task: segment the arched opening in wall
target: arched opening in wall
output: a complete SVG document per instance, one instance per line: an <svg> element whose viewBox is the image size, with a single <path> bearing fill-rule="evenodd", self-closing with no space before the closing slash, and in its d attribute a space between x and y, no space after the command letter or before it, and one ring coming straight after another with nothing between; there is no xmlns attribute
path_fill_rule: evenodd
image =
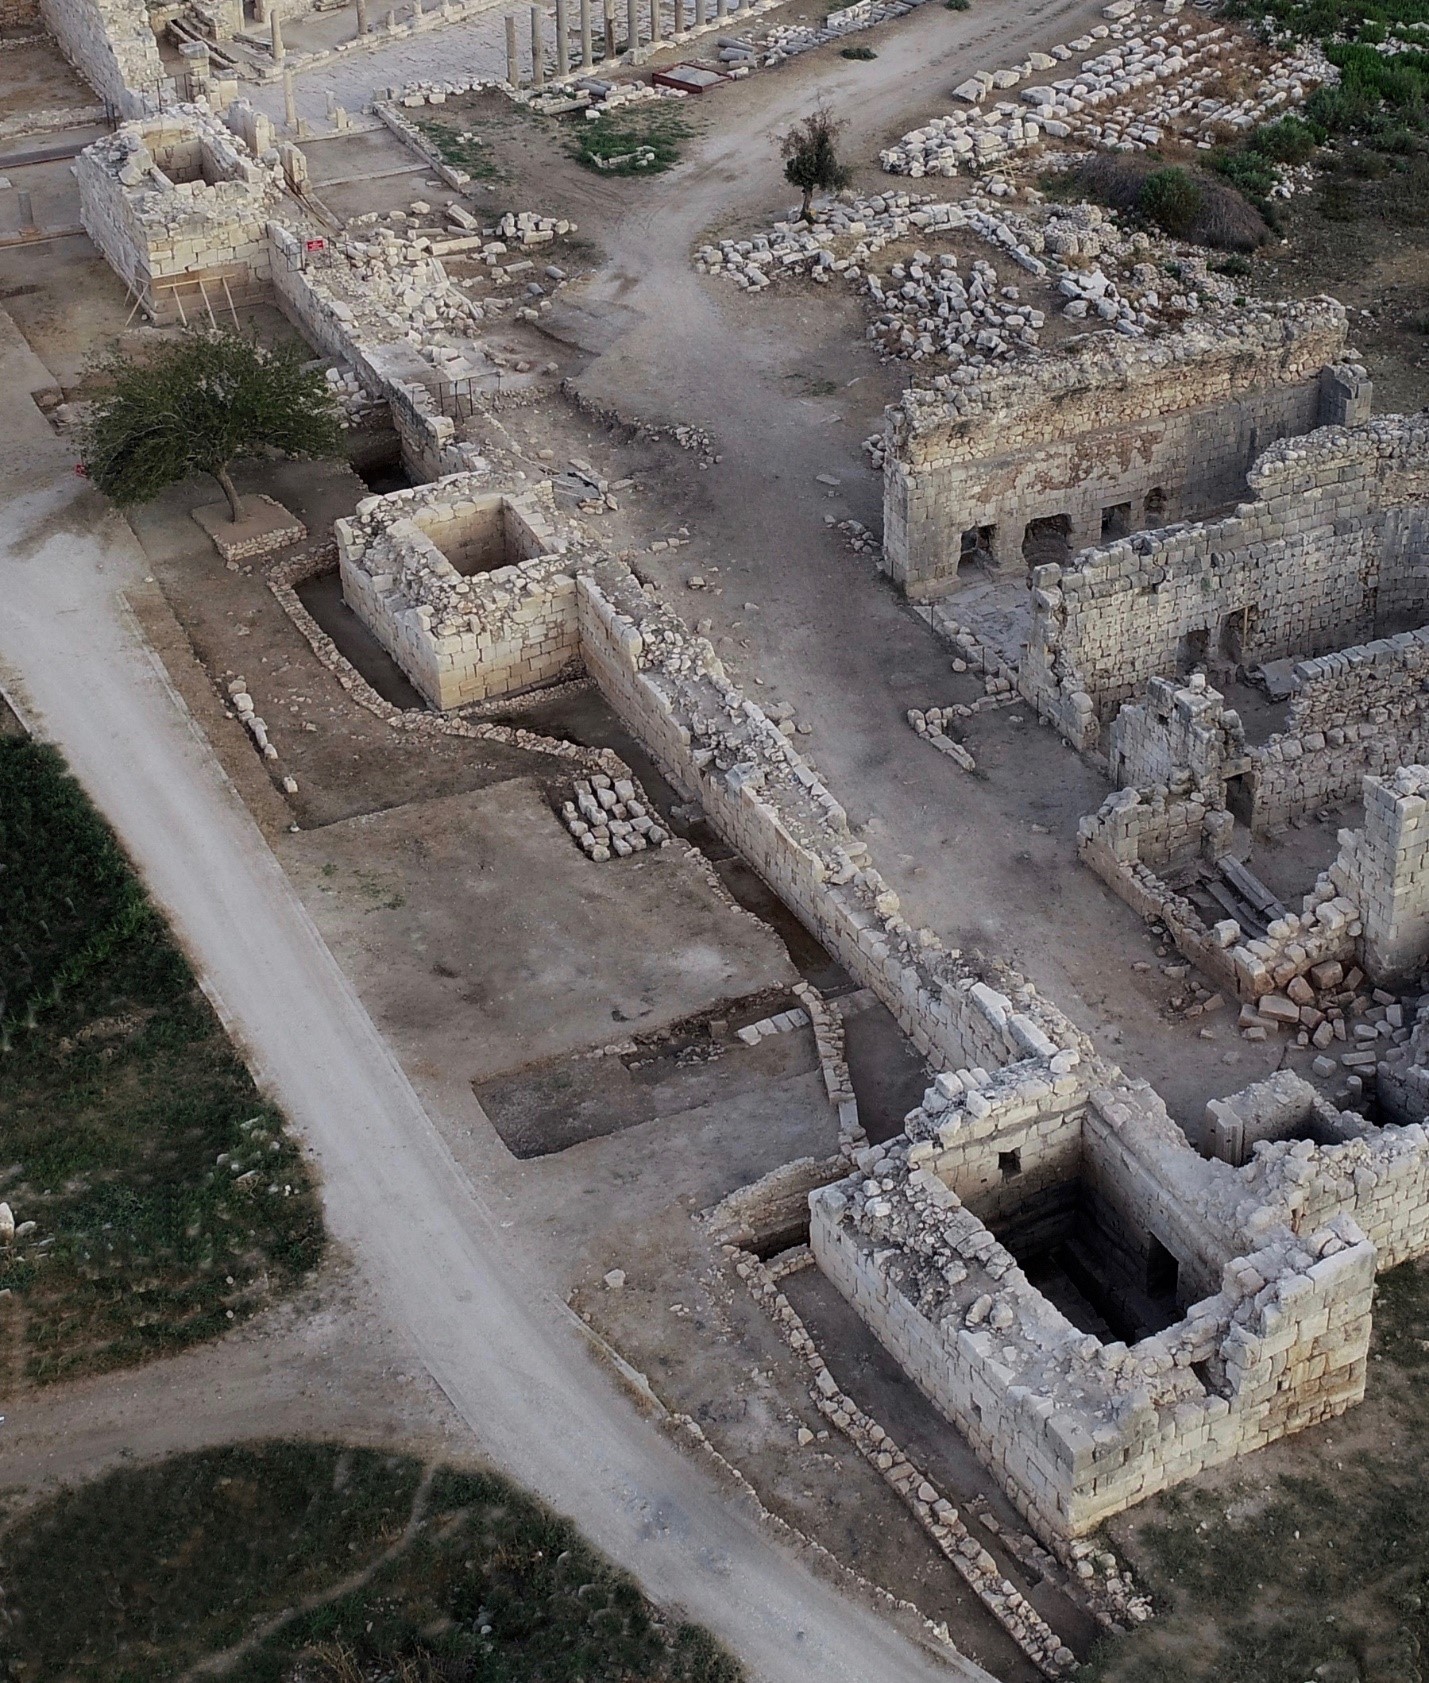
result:
<svg viewBox="0 0 1429 1683"><path fill-rule="evenodd" d="M1030 571L1041 565L1059 564L1067 560L1071 553L1071 516L1061 514L1030 520L1027 525L1022 546L1023 557Z"/></svg>
<svg viewBox="0 0 1429 1683"><path fill-rule="evenodd" d="M1165 524L1167 511L1167 496L1163 487L1155 487L1147 492L1144 502L1144 523L1147 528L1154 528Z"/></svg>
<svg viewBox="0 0 1429 1683"><path fill-rule="evenodd" d="M960 545L959 570L968 566L979 566L989 570L995 566L993 547L996 530L995 526L988 525L968 529L962 533Z"/></svg>
<svg viewBox="0 0 1429 1683"><path fill-rule="evenodd" d="M1177 655L1177 673L1185 677L1197 669L1204 669L1209 656L1210 638L1210 628L1196 628L1188 631L1180 638Z"/></svg>
<svg viewBox="0 0 1429 1683"><path fill-rule="evenodd" d="M1107 507L1102 510L1100 532L1103 542L1111 542L1129 535L1132 528L1132 504L1128 501Z"/></svg>

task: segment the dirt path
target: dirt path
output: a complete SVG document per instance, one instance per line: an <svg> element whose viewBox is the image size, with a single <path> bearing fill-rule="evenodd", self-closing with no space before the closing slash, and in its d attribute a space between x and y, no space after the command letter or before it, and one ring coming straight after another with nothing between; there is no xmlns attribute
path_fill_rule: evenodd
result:
<svg viewBox="0 0 1429 1683"><path fill-rule="evenodd" d="M22 397L0 420L0 501L6 509L0 545L0 678L44 736L57 743L134 858L264 1085L285 1109L319 1165L329 1226L385 1317L402 1329L475 1437L480 1450L571 1518L660 1601L681 1606L728 1641L761 1680L914 1679L948 1675L879 1619L809 1573L633 1409L592 1361L565 1311L521 1255L521 1233L504 1231L482 1188L463 1175L213 758L134 637L120 593L142 575L130 529L72 475L70 453ZM0 348L4 389L25 392L30 374L23 348ZM970 1680L987 1675L968 1663L954 1670ZM20 1410L5 1430L24 1429Z"/></svg>

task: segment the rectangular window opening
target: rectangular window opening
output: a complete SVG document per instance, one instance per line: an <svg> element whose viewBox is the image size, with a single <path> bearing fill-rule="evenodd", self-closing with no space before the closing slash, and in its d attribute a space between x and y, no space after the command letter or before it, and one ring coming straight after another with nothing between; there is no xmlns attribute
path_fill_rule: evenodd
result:
<svg viewBox="0 0 1429 1683"><path fill-rule="evenodd" d="M1022 1170L1020 1149L998 1152L998 1163L1001 1179L1005 1180L1013 1178L1021 1174Z"/></svg>
<svg viewBox="0 0 1429 1683"><path fill-rule="evenodd" d="M1104 508L1101 514L1101 536L1104 541L1111 541L1128 536L1132 528L1132 504L1128 501Z"/></svg>

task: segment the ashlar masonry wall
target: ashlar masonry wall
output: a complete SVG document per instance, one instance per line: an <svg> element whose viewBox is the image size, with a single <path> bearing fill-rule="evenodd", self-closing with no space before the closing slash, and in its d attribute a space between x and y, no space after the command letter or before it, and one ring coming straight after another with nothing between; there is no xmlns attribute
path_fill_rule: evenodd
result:
<svg viewBox="0 0 1429 1683"><path fill-rule="evenodd" d="M1082 1333L1028 1282L1017 1262L946 1182L939 1144L907 1137L859 1154L860 1173L811 1195L811 1244L821 1267L936 1407L952 1422L1039 1531L1078 1536L1149 1494L1347 1408L1364 1394L1375 1250L1343 1212L1303 1236L1245 1196L1232 1170L1200 1160L1145 1091L1120 1087L1093 1091L1085 1114L1083 1150L1189 1268L1194 1286L1215 1279L1177 1324L1130 1347ZM1230 1210L1246 1212L1252 1232L1241 1231Z"/></svg>
<svg viewBox="0 0 1429 1683"><path fill-rule="evenodd" d="M1339 364L1345 345L1345 312L1329 298L1203 319L1176 333L1137 341L1101 334L1076 352L1044 355L1004 374L941 392L914 387L888 414L884 496L884 553L891 575L914 600L942 594L956 579L964 534L986 533L996 565L1021 568L1023 537L1030 521L1066 519L1071 553L1101 540L1103 511L1129 503L1134 529L1208 511L1242 496L1250 463L1277 438L1306 433L1318 425L1361 421L1368 416L1367 386L1359 372Z"/></svg>
<svg viewBox="0 0 1429 1683"><path fill-rule="evenodd" d="M1241 505L1233 516L1209 524L1174 526L1083 553L1072 565L1039 567L1034 574L1032 631L1018 682L1026 698L1078 748L1096 749L1104 722L1154 676L1186 672L1215 653L1246 666L1292 655L1311 655L1371 637L1378 627L1381 600L1406 601L1425 564L1417 512L1429 503L1429 424L1420 418L1384 417L1352 429L1333 427L1277 444L1260 457L1248 476L1256 500Z"/></svg>
<svg viewBox="0 0 1429 1683"><path fill-rule="evenodd" d="M582 660L608 701L681 792L700 802L710 822L859 982L873 990L935 1069L1023 1067L1029 1078L1050 1079L1069 1072L1088 1043L1067 1019L1020 977L993 965L977 970L926 930L916 930L900 915L899 902L849 830L843 809L774 723L728 679L712 647L644 591L628 568L608 559L578 575L577 596Z"/></svg>
<svg viewBox="0 0 1429 1683"><path fill-rule="evenodd" d="M41 17L63 53L106 103L124 117L137 116L158 95L166 80L148 10L142 0L40 0Z"/></svg>
<svg viewBox="0 0 1429 1683"><path fill-rule="evenodd" d="M1297 815L1358 798L1366 775L1391 776L1399 766L1429 759L1429 630L1428 626L1300 662L1293 673L1298 687L1291 700L1284 729L1247 753L1251 828L1260 830L1282 825ZM1423 597L1415 610L1429 616L1429 596Z"/></svg>
<svg viewBox="0 0 1429 1683"><path fill-rule="evenodd" d="M210 288L209 305L226 313L228 297L238 301L265 290L273 269L266 225L281 195L282 170L261 164L223 123L198 106L183 106L159 116L130 121L84 150L75 162L83 227L118 274L143 301L153 321L181 320L179 294L184 294L182 313L207 318L199 286Z"/></svg>
<svg viewBox="0 0 1429 1683"><path fill-rule="evenodd" d="M575 571L582 556L557 523L550 483L508 492L482 474L453 475L429 485L364 500L352 517L335 522L344 600L379 639L429 704L445 709L534 687L566 673L579 658ZM507 565L467 574L470 546L511 555Z"/></svg>

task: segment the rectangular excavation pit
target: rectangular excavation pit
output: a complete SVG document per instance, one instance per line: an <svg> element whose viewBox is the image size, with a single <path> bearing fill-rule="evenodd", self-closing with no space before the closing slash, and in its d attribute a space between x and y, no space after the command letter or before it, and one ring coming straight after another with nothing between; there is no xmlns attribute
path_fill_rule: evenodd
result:
<svg viewBox="0 0 1429 1683"><path fill-rule="evenodd" d="M1026 1274L1029 1282L1075 1325L1104 1343L1134 1343L1177 1322L1184 1310L1179 1298L1180 1261L1161 1240L1139 1228L1094 1176L1078 1175L1038 1189L1011 1213L987 1223L996 1238L1010 1251ZM1007 1169L999 1162L1005 1185L1023 1178L1020 1165ZM1016 1160L1018 1152L999 1152L1000 1160Z"/></svg>
<svg viewBox="0 0 1429 1683"><path fill-rule="evenodd" d="M790 1150L810 1150L807 1129L795 1119L807 1113L828 1132L827 1106L811 1087L808 1104L799 1102L800 1077L808 1077L819 1068L809 1029L764 1037L752 1048L736 1038L739 1027L796 1008L798 1001L782 989L728 1002L635 1040L631 1051L599 1057L562 1057L473 1083L474 1094L509 1150L519 1159L538 1158L658 1120L667 1122L778 1093L787 1095L778 1131ZM820 1133L816 1147L826 1151L830 1141Z"/></svg>
<svg viewBox="0 0 1429 1683"><path fill-rule="evenodd" d="M494 494L447 510L430 510L415 514L412 520L462 577L495 572L528 561L543 553L547 534L537 530L510 498Z"/></svg>

